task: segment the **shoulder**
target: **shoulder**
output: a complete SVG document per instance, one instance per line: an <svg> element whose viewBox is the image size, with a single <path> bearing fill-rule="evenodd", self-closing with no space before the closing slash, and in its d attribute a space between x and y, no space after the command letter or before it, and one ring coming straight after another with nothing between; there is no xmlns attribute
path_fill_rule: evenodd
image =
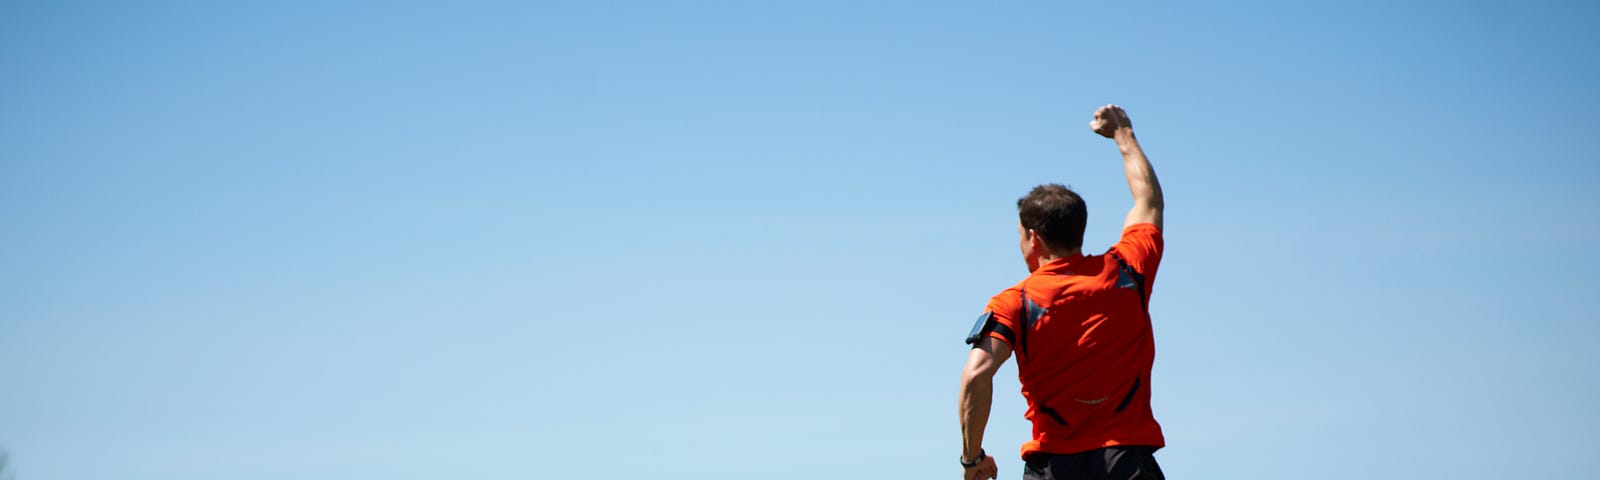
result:
<svg viewBox="0 0 1600 480"><path fill-rule="evenodd" d="M1128 239L1132 238L1139 239L1154 239L1158 240L1162 238L1162 229L1151 223L1137 223L1139 224L1130 225L1124 228L1122 232L1122 239Z"/></svg>
<svg viewBox="0 0 1600 480"><path fill-rule="evenodd" d="M1126 261L1137 261L1149 256L1159 256L1164 247L1163 231L1152 223L1141 223L1125 227L1118 242L1107 251L1107 255L1114 254L1118 255Z"/></svg>
<svg viewBox="0 0 1600 480"><path fill-rule="evenodd" d="M992 296L989 301L989 310L993 312L1007 312L1013 310L1021 304L1022 290L1026 278Z"/></svg>

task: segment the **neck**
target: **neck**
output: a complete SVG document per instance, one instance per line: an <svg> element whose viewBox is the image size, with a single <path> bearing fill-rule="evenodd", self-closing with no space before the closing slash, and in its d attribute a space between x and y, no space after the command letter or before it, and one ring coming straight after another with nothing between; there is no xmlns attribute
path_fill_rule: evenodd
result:
<svg viewBox="0 0 1600 480"><path fill-rule="evenodd" d="M1046 252L1041 255L1038 260L1039 264L1042 265L1066 258L1076 256L1081 254L1081 246L1060 254L1053 252Z"/></svg>

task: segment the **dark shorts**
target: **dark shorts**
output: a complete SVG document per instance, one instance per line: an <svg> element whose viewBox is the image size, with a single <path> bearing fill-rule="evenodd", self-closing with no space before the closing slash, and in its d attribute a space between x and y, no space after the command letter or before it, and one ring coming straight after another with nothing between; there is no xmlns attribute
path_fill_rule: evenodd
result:
<svg viewBox="0 0 1600 480"><path fill-rule="evenodd" d="M1158 447L1140 446L1110 447L1072 454L1056 454L1037 452L1026 458L1024 479L1029 480L1164 480L1164 476L1153 456Z"/></svg>

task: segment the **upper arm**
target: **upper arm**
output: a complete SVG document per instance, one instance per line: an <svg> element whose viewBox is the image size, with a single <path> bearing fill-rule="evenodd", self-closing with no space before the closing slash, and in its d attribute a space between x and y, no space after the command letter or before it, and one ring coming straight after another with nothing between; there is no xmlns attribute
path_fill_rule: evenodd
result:
<svg viewBox="0 0 1600 480"><path fill-rule="evenodd" d="M964 378L971 379L991 379L1002 364L1010 358L1012 350L1009 345L1002 341L993 337L985 337L976 342L970 352L968 361L964 370Z"/></svg>
<svg viewBox="0 0 1600 480"><path fill-rule="evenodd" d="M1126 262L1135 270L1146 278L1146 289L1153 281L1164 252L1164 242L1163 233L1158 224L1151 222L1138 222L1124 228L1120 241L1110 250Z"/></svg>
<svg viewBox="0 0 1600 480"><path fill-rule="evenodd" d="M1146 223L1153 224L1158 230L1162 228L1163 224L1163 208L1157 205L1153 205L1143 202L1136 201L1134 206L1127 215L1124 226L1125 228L1140 224Z"/></svg>
<svg viewBox="0 0 1600 480"><path fill-rule="evenodd" d="M1013 342L1017 340L1016 333L1021 331L1021 325L1012 313L1020 310L1021 291L1016 286L1001 292L990 299L984 315L980 316L967 342L974 346L970 351L964 378L969 379L979 378L988 379L1011 355Z"/></svg>

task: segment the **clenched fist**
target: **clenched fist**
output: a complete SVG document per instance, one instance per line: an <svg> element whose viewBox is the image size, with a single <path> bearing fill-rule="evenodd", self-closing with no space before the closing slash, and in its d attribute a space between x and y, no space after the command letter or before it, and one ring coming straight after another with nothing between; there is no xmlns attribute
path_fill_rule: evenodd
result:
<svg viewBox="0 0 1600 480"><path fill-rule="evenodd" d="M1121 130L1132 131L1131 121L1123 108L1113 104L1109 104L1098 109L1094 114L1094 118L1090 123L1091 129L1096 133L1107 138L1113 138Z"/></svg>

